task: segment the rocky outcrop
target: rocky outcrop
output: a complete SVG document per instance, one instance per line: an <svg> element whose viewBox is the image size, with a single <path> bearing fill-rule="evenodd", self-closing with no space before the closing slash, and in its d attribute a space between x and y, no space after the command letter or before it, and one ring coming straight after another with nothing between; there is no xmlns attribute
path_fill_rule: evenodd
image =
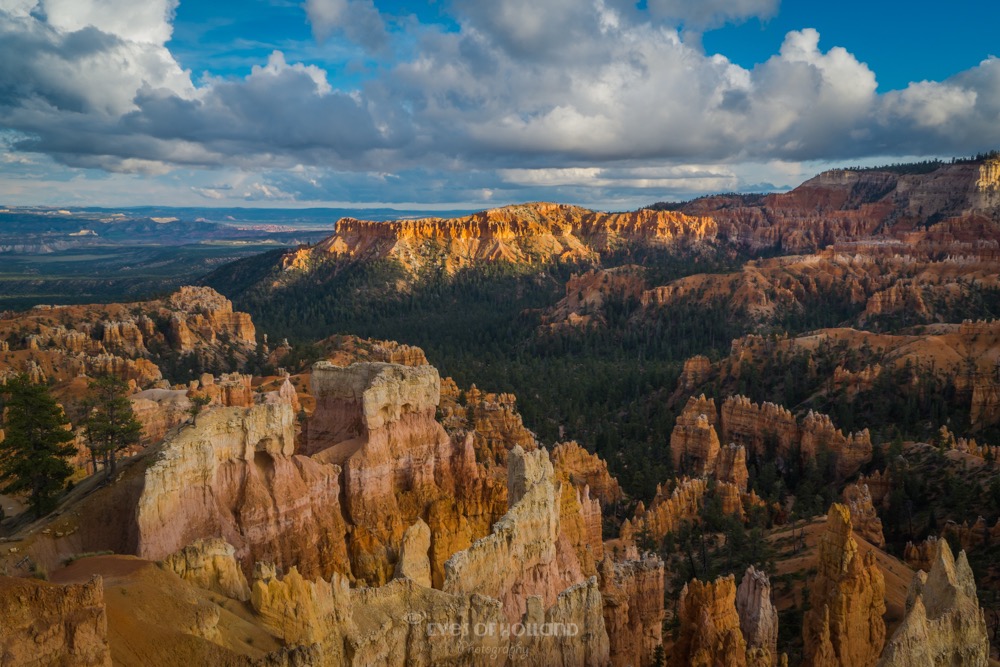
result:
<svg viewBox="0 0 1000 667"><path fill-rule="evenodd" d="M771 587L769 579L765 573L751 566L746 571L736 591L736 608L740 624L740 628L747 645L748 652L754 652L756 656L764 658L764 665L778 666L777 640L778 634L778 614L771 598Z"/></svg>
<svg viewBox="0 0 1000 667"><path fill-rule="evenodd" d="M988 426L1000 422L1000 382L998 382L996 373L976 372L972 382L972 391L970 411L970 421L973 426Z"/></svg>
<svg viewBox="0 0 1000 667"><path fill-rule="evenodd" d="M559 634L557 629L564 627L566 636L575 630L576 636L567 642L566 637L545 637L543 632L525 632L523 637L513 639L510 652L540 664L551 665L598 667L609 664L610 645L602 613L602 598L596 577L591 577L585 581L575 585L560 593L552 607L544 609L540 597L535 596L528 598L527 610L521 622L524 627L547 628Z"/></svg>
<svg viewBox="0 0 1000 667"><path fill-rule="evenodd" d="M885 541L882 528L882 523L875 509L870 491L866 484L850 484L843 490L843 499L850 512L852 524L856 533L872 544L882 549L885 545Z"/></svg>
<svg viewBox="0 0 1000 667"><path fill-rule="evenodd" d="M167 298L167 305L173 312L169 319L167 335L174 348L182 354L192 352L202 346L212 346L221 338L246 349L250 349L256 346L255 328L248 313L234 312L231 301L209 287L188 287L181 288Z"/></svg>
<svg viewBox="0 0 1000 667"><path fill-rule="evenodd" d="M200 538L220 536L235 547L235 555L246 573L257 560L271 561L286 569L294 565L312 577L351 572L344 546L346 529L340 511L339 467L294 454L294 416L288 403L239 408L217 408L200 415L196 427L186 427L164 442L153 463L147 468L136 512L138 556L160 560Z"/></svg>
<svg viewBox="0 0 1000 667"><path fill-rule="evenodd" d="M616 561L607 555L599 566L600 586L604 607L604 620L610 642L611 664L617 667L625 667L629 665L646 665L652 663L657 647L662 644L662 620L664 612L664 563L658 556L648 554L637 560Z"/></svg>
<svg viewBox="0 0 1000 667"><path fill-rule="evenodd" d="M734 577L730 575L705 584L697 579L689 581L681 592L678 608L679 631L671 658L671 664L675 667L714 667L718 665L729 667L747 667L747 646L740 628L740 620L735 607L736 587Z"/></svg>
<svg viewBox="0 0 1000 667"><path fill-rule="evenodd" d="M589 494L589 487L585 486L581 489L569 483L559 475L561 485L560 502L560 523L561 539L568 541L575 553L583 573L587 576L596 575L596 565L604 557L602 517L600 503L597 499L592 499Z"/></svg>
<svg viewBox="0 0 1000 667"><path fill-rule="evenodd" d="M526 452L516 446L508 455L508 512L493 527L491 534L475 542L466 550L451 557L445 565L444 591L465 596L477 592L502 601L506 616L514 622L525 614L527 597L539 595L546 609L553 604L558 593L583 578L578 562L560 562L560 558L572 557L556 547L560 537L560 503L561 485L556 480L552 465L545 450Z"/></svg>
<svg viewBox="0 0 1000 667"><path fill-rule="evenodd" d="M511 510L494 526L494 532L448 560L443 591L419 584L417 579L429 582L428 548L430 528L418 521L407 532L397 578L378 588L350 587L347 578L335 573L330 580L305 580L294 567L282 578L273 566L261 563L255 569L250 603L260 619L289 645L314 645L325 664L362 665L488 664L520 654L535 664L600 666L609 663L609 638L604 621L604 605L598 577L584 578L572 564L573 555L560 540L558 485L546 451L525 452L516 447L511 453L508 482ZM512 623L522 624L526 631L512 630ZM656 599L662 600L662 584Z"/></svg>
<svg viewBox="0 0 1000 667"><path fill-rule="evenodd" d="M352 607L349 583L345 577L335 574L329 582L323 579L307 580L293 566L283 578L279 578L273 565L261 562L255 567L250 599L252 607L264 625L272 629L289 646L306 645L319 645L325 664L348 664L344 643L344 635L351 630Z"/></svg>
<svg viewBox="0 0 1000 667"><path fill-rule="evenodd" d="M516 405L517 400L515 394L483 392L473 385L466 391L460 391L452 379L446 377L441 384L441 422L450 433L471 433L477 459L485 463L504 464L508 451L518 445L528 452L536 447L534 435L524 426Z"/></svg>
<svg viewBox="0 0 1000 667"><path fill-rule="evenodd" d="M712 373L712 367L710 359L703 355L696 355L686 360L683 366L682 372L678 380L678 391L688 394L706 382Z"/></svg>
<svg viewBox="0 0 1000 667"><path fill-rule="evenodd" d="M550 332L585 328L593 326L606 326L607 320L604 308L609 301L621 302L630 299L637 301L645 288L646 284L643 278L644 268L633 265L627 265L604 269L596 269L571 276L565 287L565 296L542 314L542 330Z"/></svg>
<svg viewBox="0 0 1000 667"><path fill-rule="evenodd" d="M869 297L865 307L864 315L868 317L879 315L887 315L902 312L927 317L931 314L926 304L922 291L919 286L912 283L899 282L884 290L874 293Z"/></svg>
<svg viewBox="0 0 1000 667"><path fill-rule="evenodd" d="M863 667L875 665L885 641L885 583L871 550L861 555L852 534L850 511L845 505L833 504L829 511L825 530L819 546L818 571L810 590L811 609L805 615L803 625L804 664L819 667Z"/></svg>
<svg viewBox="0 0 1000 667"><path fill-rule="evenodd" d="M0 577L0 662L6 665L72 665L82 667L110 667L112 663L107 634L107 620L102 579L98 576L86 584L56 585L37 580Z"/></svg>
<svg viewBox="0 0 1000 667"><path fill-rule="evenodd" d="M856 474L863 464L871 460L872 452L872 445L868 429L845 436L840 429L836 429L828 415L810 411L803 420L801 429L802 435L800 445L803 459L815 458L823 448L836 456L836 470L839 478L846 478Z"/></svg>
<svg viewBox="0 0 1000 667"><path fill-rule="evenodd" d="M557 474L579 489L588 486L590 497L599 500L603 506L613 506L621 500L623 495L617 480L609 473L607 463L597 455L589 452L574 441L556 444L551 453L551 458Z"/></svg>
<svg viewBox="0 0 1000 667"><path fill-rule="evenodd" d="M842 366L838 366L834 371L833 378L833 384L838 387L843 388L855 394L862 391L870 391L881 374L883 370L882 366L877 363L873 365L868 365L856 372L851 371Z"/></svg>
<svg viewBox="0 0 1000 667"><path fill-rule="evenodd" d="M197 586L240 601L247 601L250 596L250 591L246 578L235 557L235 548L220 538L208 538L198 540L169 556L163 562L164 566L182 578Z"/></svg>
<svg viewBox="0 0 1000 667"><path fill-rule="evenodd" d="M350 523L349 550L354 576L376 586L392 578L404 530L425 515L432 532L432 575L435 582L443 582L443 563L451 554L488 533L490 524L502 515L504 492L475 460L471 434L448 435L434 417L440 398L440 379L432 366L413 367L382 363L359 363L343 368L325 361L313 365L310 383L317 405L307 425L303 450L321 461L343 467L343 500L346 520Z"/></svg>
<svg viewBox="0 0 1000 667"><path fill-rule="evenodd" d="M790 411L778 405L766 402L759 405L738 394L725 400L721 412L722 437L724 442L744 445L747 449L747 455L754 457L788 457L797 447L804 461L815 459L820 451L829 451L835 458L837 477L846 478L856 474L862 465L872 458L872 445L868 429L845 436L841 430L835 428L829 416L810 410L800 425Z"/></svg>
<svg viewBox="0 0 1000 667"><path fill-rule="evenodd" d="M642 537L658 542L668 533L676 531L684 521L689 521L698 517L707 487L707 482L702 479L689 479L685 478L678 481L675 485L667 484L658 485L656 494L648 509L638 508L633 519L624 521L621 528L621 539L627 543L634 543L637 538Z"/></svg>
<svg viewBox="0 0 1000 667"><path fill-rule="evenodd" d="M953 521L947 521L942 531L942 537L949 539L961 546L962 550L969 551L983 548L1000 542L1000 518L991 529L983 517L979 516L971 526L966 520L959 524Z"/></svg>
<svg viewBox="0 0 1000 667"><path fill-rule="evenodd" d="M989 642L984 614L979 606L974 575L962 550L956 562L946 540L938 540L937 552L929 573L919 572L912 582L906 601L906 614L903 621L887 644L878 665L882 667L935 667L941 665L959 665L971 667L986 667L989 662Z"/></svg>
<svg viewBox="0 0 1000 667"><path fill-rule="evenodd" d="M720 446L718 436L707 415L703 413L696 415L682 413L678 418L670 438L671 455L674 462L674 469L695 476L705 475L714 470Z"/></svg>
<svg viewBox="0 0 1000 667"><path fill-rule="evenodd" d="M741 493L746 493L749 479L749 473L746 463L746 451L744 447L732 444L720 448L715 467L714 477L717 481L732 484Z"/></svg>
<svg viewBox="0 0 1000 667"><path fill-rule="evenodd" d="M933 535L918 543L909 542L905 545L903 559L905 563L915 570L920 570L927 572L931 569L938 551L938 538Z"/></svg>
<svg viewBox="0 0 1000 667"><path fill-rule="evenodd" d="M311 248L298 250L283 257L282 267L289 272L305 271L325 257L370 260L384 258L395 259L414 274L426 265L438 266L450 273L477 262L498 261L527 264L590 259L624 242L642 242L661 246L713 238L717 229L714 220L704 217L692 217L674 212L643 210L627 213L603 213L566 205L546 203L532 203L482 211L469 216L451 219L433 218L377 222L344 218L338 221L335 234ZM420 250L432 245L437 249L432 255Z"/></svg>
<svg viewBox="0 0 1000 667"><path fill-rule="evenodd" d="M150 389L133 394L129 398L136 418L142 425L143 444L147 445L154 444L162 440L170 430L188 420L190 416L191 403L185 390L155 389Z"/></svg>
<svg viewBox="0 0 1000 667"><path fill-rule="evenodd" d="M900 174L875 169L859 171L838 169L824 172L786 193L763 195L721 195L698 198L682 206L680 210L689 215L711 216L719 225L719 236L757 250L777 246L786 252L810 251L838 241L871 237L881 226L898 222L903 230L912 229L913 223L965 215L992 215L1000 203L995 185L995 161L987 160L979 163L943 164L929 172Z"/></svg>
<svg viewBox="0 0 1000 667"><path fill-rule="evenodd" d="M254 392L252 388L252 376L238 373L230 373L216 378L210 374L203 374L198 381L192 381L189 387L189 397L193 399L199 397L207 398L210 405L230 407L248 407L254 404Z"/></svg>
<svg viewBox="0 0 1000 667"><path fill-rule="evenodd" d="M357 336L337 334L316 343L326 360L337 366L346 366L360 362L379 362L413 366L421 366L429 363L421 348L392 341L361 338Z"/></svg>
<svg viewBox="0 0 1000 667"><path fill-rule="evenodd" d="M422 586L431 587L431 567L428 554L431 542L431 530L423 520L418 519L416 523L409 527L404 534L399 559L396 565L395 578L407 578Z"/></svg>
<svg viewBox="0 0 1000 667"><path fill-rule="evenodd" d="M256 345L254 326L248 314L233 311L231 302L208 287L184 287L166 298L136 303L57 306L33 309L12 317L0 318L0 340L6 341L8 349L0 361L0 377L7 373L31 372L35 379L58 383L72 380L81 375L92 377L107 374L119 376L141 389L150 388L163 378L154 360L167 354L198 354L202 360L220 361L230 359L240 363Z"/></svg>
<svg viewBox="0 0 1000 667"><path fill-rule="evenodd" d="M791 412L776 404L768 402L762 404L752 403L746 396L738 395L727 398L723 403L721 411L722 438L724 442L745 445L750 456L767 456L769 447L781 455L787 455L800 440L800 433L797 422Z"/></svg>
<svg viewBox="0 0 1000 667"><path fill-rule="evenodd" d="M867 486L874 505L881 506L886 503L892 488L888 470L884 471L877 470L869 475L859 475L857 486Z"/></svg>

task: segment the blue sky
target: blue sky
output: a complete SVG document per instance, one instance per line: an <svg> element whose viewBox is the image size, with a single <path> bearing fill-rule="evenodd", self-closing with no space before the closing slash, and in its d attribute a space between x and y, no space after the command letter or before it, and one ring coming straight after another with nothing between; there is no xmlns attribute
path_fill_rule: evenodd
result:
<svg viewBox="0 0 1000 667"><path fill-rule="evenodd" d="M765 0L459 0L418 3L348 0L145 1L121 0L0 0L0 205L378 206L468 208L544 199L615 210L718 191L786 189L830 166L959 155L1000 147L1000 49L1000 39L990 32L1000 23L1000 9L993 3L956 0L950 3Z"/></svg>

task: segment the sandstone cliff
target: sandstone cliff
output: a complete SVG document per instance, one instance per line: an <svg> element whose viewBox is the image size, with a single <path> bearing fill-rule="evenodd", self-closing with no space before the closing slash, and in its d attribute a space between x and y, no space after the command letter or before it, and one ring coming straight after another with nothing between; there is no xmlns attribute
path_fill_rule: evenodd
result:
<svg viewBox="0 0 1000 667"><path fill-rule="evenodd" d="M937 542L937 553L929 573L920 572L913 580L906 602L907 611L902 623L888 642L879 662L879 667L935 667L939 665L959 665L971 667L985 667L989 662L989 642L984 615L977 598L975 580L963 550L956 562L945 539Z"/></svg>
<svg viewBox="0 0 1000 667"><path fill-rule="evenodd" d="M841 430L835 428L829 416L810 411L803 420L801 427L802 435L800 445L802 456L807 459L816 457L822 448L836 455L836 472L840 478L847 478L858 472L862 465L872 458L872 443L867 429L845 436Z"/></svg>
<svg viewBox="0 0 1000 667"><path fill-rule="evenodd" d="M609 473L607 463L597 455L589 452L574 441L556 444L551 453L552 461L557 473L578 488L588 487L590 496L600 501L603 506L613 506L622 499L623 493L617 480Z"/></svg>
<svg viewBox="0 0 1000 667"><path fill-rule="evenodd" d="M747 646L740 628L740 620L735 607L736 587L733 575L707 583L695 579L687 583L681 593L678 610L679 633L671 658L671 664L676 667L747 667Z"/></svg>
<svg viewBox="0 0 1000 667"><path fill-rule="evenodd" d="M684 364L682 372L678 380L678 391L689 394L698 387L706 382L712 373L712 366L709 358L703 355L697 355L686 360Z"/></svg>
<svg viewBox="0 0 1000 667"><path fill-rule="evenodd" d="M638 508L633 519L624 521L621 528L621 539L627 543L633 543L640 535L656 541L661 540L667 533L677 531L683 522L696 519L699 515L704 495L708 485L704 479L690 479L684 478L673 484L658 484L657 492L648 509Z"/></svg>
<svg viewBox="0 0 1000 667"><path fill-rule="evenodd" d="M662 644L662 620L664 612L664 563L658 556L647 554L640 559L615 562L609 555L599 565L600 586L604 607L604 620L610 642L611 664L617 667L651 664L657 648Z"/></svg>
<svg viewBox="0 0 1000 667"><path fill-rule="evenodd" d="M524 615L527 597L538 594L546 608L553 604L558 593L583 577L574 554L559 549L561 484L556 480L552 465L545 450L526 452L516 447L508 457L508 512L494 525L491 533L472 544L468 549L451 557L445 565L444 591L456 594L480 593L502 601L507 616L512 622ZM497 570L496 563L507 563L508 567Z"/></svg>
<svg viewBox="0 0 1000 667"><path fill-rule="evenodd" d="M903 229L911 229L914 222L968 215L992 215L1000 205L1000 197L996 188L996 160L987 160L979 163L945 164L927 173L898 174L890 171L870 170L861 171L835 170L824 172L787 193L764 195L724 195L701 198L688 203L680 209L687 215L711 216L719 224L719 236L743 243L752 248L780 247L789 252L808 251L842 240L870 236L884 223L893 223Z"/></svg>
<svg viewBox="0 0 1000 667"><path fill-rule="evenodd" d="M746 571L736 592L736 608L740 624L740 628L747 645L747 650L754 653L758 663L774 666L778 664L777 640L778 636L778 614L771 597L771 585L767 574L751 566Z"/></svg>
<svg viewBox="0 0 1000 667"><path fill-rule="evenodd" d="M700 405L692 399L678 417L670 439L670 446L675 470L695 476L703 476L715 470L716 460L719 453L720 441L709 416L715 414L714 402L708 400L710 412L695 412Z"/></svg>
<svg viewBox="0 0 1000 667"><path fill-rule="evenodd" d="M428 265L439 266L448 272L482 261L504 261L525 264L597 258L597 254L629 242L642 242L662 245L713 238L716 232L715 221L705 217L693 217L673 212L644 210L628 213L608 214L566 205L535 203L488 210L464 217L452 219L433 218L387 222L372 222L345 218L338 221L335 234L315 246L286 254L281 265L287 272L307 271L327 257L369 260L392 257L413 273Z"/></svg>
<svg viewBox="0 0 1000 667"><path fill-rule="evenodd" d="M39 381L65 382L83 374L93 377L102 374L114 374L131 381L140 388L148 388L163 378L152 350L167 351L180 355L197 354L207 359L222 360L232 353L240 361L257 345L254 326L248 314L234 311L230 302L212 289L205 287L184 287L164 299L133 303L39 307L10 317L0 318L0 340L7 342L6 349L0 352L0 375L24 372L32 373Z"/></svg>
<svg viewBox="0 0 1000 667"><path fill-rule="evenodd" d="M210 538L197 540L163 560L164 566L192 584L234 599L245 601L250 598L250 590L246 578L235 557L235 548L220 538Z"/></svg>
<svg viewBox="0 0 1000 667"><path fill-rule="evenodd" d="M640 266L628 265L607 269L597 269L573 275L565 285L565 297L543 313L541 329L548 332L570 329L581 329L594 326L606 326L607 320L604 309L609 302L638 301L646 285L643 275L645 270Z"/></svg>
<svg viewBox="0 0 1000 667"><path fill-rule="evenodd" d="M885 641L885 583L871 551L861 557L853 534L849 508L835 503L829 510L825 532L819 547L818 571L810 590L811 609L806 613L803 622L804 664L819 667L862 667L875 665Z"/></svg>
<svg viewBox="0 0 1000 667"><path fill-rule="evenodd" d="M286 568L294 565L311 576L329 576L334 572L351 572L344 546L346 529L340 511L339 467L294 454L294 416L288 404L275 404L241 408L218 408L200 415L197 426L183 429L165 442L146 472L136 514L139 535L137 553L144 558L162 559L200 538L220 536L235 547L237 557L246 573L257 560L268 560Z"/></svg>
<svg viewBox="0 0 1000 667"><path fill-rule="evenodd" d="M251 604L261 620L291 645L313 645L324 663L362 666L455 664L484 665L528 660L527 664L599 667L609 663L609 638L604 619L604 604L598 577L584 578L572 564L573 554L560 539L559 486L545 450L526 453L516 447L511 453L508 479L510 510L494 527L494 533L455 555L447 562L443 591L416 582L428 574L427 545L429 528L419 522L406 532L399 578L377 588L350 588L347 578L336 574L329 580L306 580L294 568L281 578L272 566L260 563L255 570ZM659 619L641 618L637 609L630 627L659 626ZM660 590L651 602L662 601L662 568L659 564ZM522 632L510 624L549 630Z"/></svg>
<svg viewBox="0 0 1000 667"><path fill-rule="evenodd" d="M433 580L439 585L443 580L445 559L489 532L489 526L504 513L505 488L476 463L471 434L449 436L433 416L440 401L440 379L435 368L425 365L416 367L382 363L357 363L345 368L321 361L312 367L310 383L316 407L307 425L303 451L322 461L343 467L343 508L350 527L349 550L354 577L377 586L392 578L405 529L424 516L432 532L431 563Z"/></svg>
<svg viewBox="0 0 1000 667"><path fill-rule="evenodd" d="M872 455L872 443L867 429L859 432L846 435L834 426L828 415L809 411L800 424L791 412L781 406L768 402L758 405L742 395L728 397L723 403L721 417L723 440L743 445L747 448L747 454L756 457L776 456L787 458L797 447L804 461L814 459L823 449L834 455L837 475L842 479L856 474L863 464L870 460Z"/></svg>
<svg viewBox="0 0 1000 667"><path fill-rule="evenodd" d="M107 634L107 620L104 601L104 590L101 578L97 577L88 583L62 586L34 580L5 577L0 577L0 660L5 665L72 665L82 667L110 667L112 663Z"/></svg>
<svg viewBox="0 0 1000 667"><path fill-rule="evenodd" d="M866 540L872 544L881 548L885 547L885 540L882 529L882 523L875 509L870 491L867 484L850 484L844 488L843 495L844 502L849 508L852 524L855 531Z"/></svg>
<svg viewBox="0 0 1000 667"><path fill-rule="evenodd" d="M529 451L536 447L535 437L524 425L516 406L517 400L515 394L483 392L474 385L464 392L460 391L452 379L446 378L441 383L441 403L442 423L449 433L469 432L472 436L477 459L485 463L505 464L507 452L517 446ZM459 401L464 393L464 405Z"/></svg>
<svg viewBox="0 0 1000 667"><path fill-rule="evenodd" d="M727 398L723 403L721 413L722 439L727 443L733 442L744 445L749 453L755 456L764 456L768 447L773 447L778 453L787 454L798 442L801 436L797 422L791 412L781 406L768 402L760 404L753 403L746 397L738 395Z"/></svg>

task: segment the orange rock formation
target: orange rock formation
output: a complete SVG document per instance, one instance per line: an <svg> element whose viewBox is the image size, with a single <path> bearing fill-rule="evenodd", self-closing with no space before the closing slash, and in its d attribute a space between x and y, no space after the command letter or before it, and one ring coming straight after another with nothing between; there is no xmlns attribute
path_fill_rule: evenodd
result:
<svg viewBox="0 0 1000 667"><path fill-rule="evenodd" d="M825 532L819 547L818 572L810 590L811 609L806 613L803 622L804 664L819 667L863 667L875 665L884 645L886 632L883 616L885 612L885 583L872 551L861 556L852 534L850 511L845 505L833 504L829 510Z"/></svg>
<svg viewBox="0 0 1000 667"><path fill-rule="evenodd" d="M865 484L858 483L849 485L843 490L843 500L850 510L851 521L854 529L859 535L872 544L881 548L885 547L885 541L882 529L882 523L875 509L869 487Z"/></svg>
<svg viewBox="0 0 1000 667"><path fill-rule="evenodd" d="M294 251L283 258L282 267L290 271L306 271L326 257L358 259L394 258L414 272L430 262L450 272L479 261L507 261L525 264L590 259L623 243L638 241L662 245L713 238L716 232L715 222L711 218L689 216L675 212L642 210L634 212L610 214L560 204L536 203L493 209L456 219L433 218L387 222L374 222L345 218L338 221L335 234L313 247ZM431 253L424 251L432 242L438 249Z"/></svg>
<svg viewBox="0 0 1000 667"><path fill-rule="evenodd" d="M599 566L600 585L604 606L604 618L610 642L611 664L615 667L650 663L655 655L656 648L662 644L662 619L664 611L664 562L654 555L645 555L642 559L615 562L610 556L606 556Z"/></svg>
<svg viewBox="0 0 1000 667"><path fill-rule="evenodd" d="M0 656L5 665L72 665L82 667L110 667L112 663L107 634L107 619L105 610L103 585L100 576L87 583L62 586L39 581L2 576L0 582Z"/></svg>
<svg viewBox="0 0 1000 667"><path fill-rule="evenodd" d="M674 469L695 476L709 475L715 468L720 446L719 438L713 425L716 414L714 400L702 396L698 399L690 398L684 410L678 417L670 439L671 455L673 459Z"/></svg>
<svg viewBox="0 0 1000 667"><path fill-rule="evenodd" d="M598 456L589 452L574 441L557 444L552 450L551 457L557 473L579 489L589 486L589 495L598 500L605 506L613 506L622 499L623 495L618 482L608 471L607 463Z"/></svg>
<svg viewBox="0 0 1000 667"><path fill-rule="evenodd" d="M678 615L680 625L678 638L673 649L671 664L677 667L747 667L747 646L740 628L740 619L736 610L736 588L734 576L730 575L708 583L695 579L686 584L680 596Z"/></svg>

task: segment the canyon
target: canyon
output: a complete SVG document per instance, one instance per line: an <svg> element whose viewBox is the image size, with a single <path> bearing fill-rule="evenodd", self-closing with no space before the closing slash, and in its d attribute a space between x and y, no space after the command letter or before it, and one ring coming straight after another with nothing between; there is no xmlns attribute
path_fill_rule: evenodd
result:
<svg viewBox="0 0 1000 667"><path fill-rule="evenodd" d="M0 498L0 662L98 665L594 665L872 666L957 664L988 667L996 629L1000 488L994 484L1000 404L998 177L995 159L936 166L925 172L835 169L780 195L719 195L616 214L545 202L504 207L454 219L431 218L376 222L342 218L326 240L223 267L196 285L150 301L87 306L44 306L0 316L0 378L22 374L49 386L77 430L74 481L51 516L29 517L14 496ZM123 451L119 474L105 483L89 467L83 421L91 379L109 373L124 379L144 437ZM389 323L405 333L398 342L372 337Z"/></svg>

